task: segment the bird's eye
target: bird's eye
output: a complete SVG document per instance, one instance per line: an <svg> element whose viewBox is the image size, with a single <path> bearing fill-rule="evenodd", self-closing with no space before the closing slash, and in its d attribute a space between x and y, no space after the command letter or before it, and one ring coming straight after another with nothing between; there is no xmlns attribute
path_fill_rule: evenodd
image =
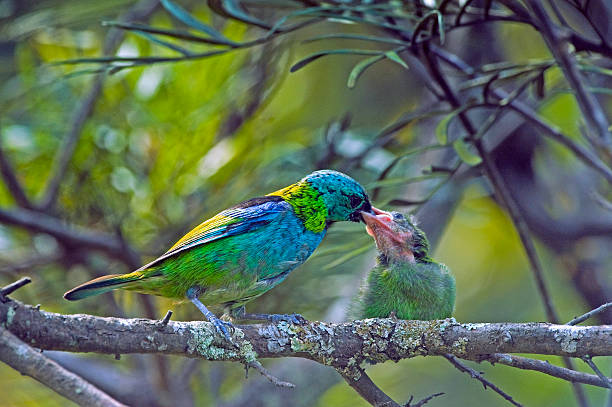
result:
<svg viewBox="0 0 612 407"><path fill-rule="evenodd" d="M362 204L363 200L359 197L355 195L351 195L349 199L350 199L350 204L352 208L356 208L358 207Z"/></svg>
<svg viewBox="0 0 612 407"><path fill-rule="evenodd" d="M394 220L404 220L405 218L401 213L397 212L393 212L392 215Z"/></svg>

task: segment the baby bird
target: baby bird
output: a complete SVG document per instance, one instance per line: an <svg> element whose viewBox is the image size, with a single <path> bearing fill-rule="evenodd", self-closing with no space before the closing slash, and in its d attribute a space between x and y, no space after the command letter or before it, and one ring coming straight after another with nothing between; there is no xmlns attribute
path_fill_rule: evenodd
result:
<svg viewBox="0 0 612 407"><path fill-rule="evenodd" d="M385 318L393 316L406 320L428 320L450 318L453 312L455 299L455 281L449 270L444 264L438 263L429 257L429 243L423 231L416 226L413 219L408 218L397 212L387 212L376 210L375 214L363 211L361 215L366 225L366 230L375 240L379 254L376 265L370 272L359 300L359 318Z"/></svg>

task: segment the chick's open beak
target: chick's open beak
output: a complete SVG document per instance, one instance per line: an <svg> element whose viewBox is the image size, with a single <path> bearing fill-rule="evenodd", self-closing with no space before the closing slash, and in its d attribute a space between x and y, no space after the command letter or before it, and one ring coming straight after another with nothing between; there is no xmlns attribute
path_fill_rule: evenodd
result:
<svg viewBox="0 0 612 407"><path fill-rule="evenodd" d="M376 215L386 215L390 217L391 219L391 214L388 212L377 208L373 206L372 207L372 212Z"/></svg>
<svg viewBox="0 0 612 407"><path fill-rule="evenodd" d="M372 211L375 213L374 215L368 212L361 211L361 215L363 220L366 224L366 230L369 235L373 237L377 234L386 232L388 233L392 233L392 231L389 224L392 222L392 218L391 214L385 211L372 207Z"/></svg>

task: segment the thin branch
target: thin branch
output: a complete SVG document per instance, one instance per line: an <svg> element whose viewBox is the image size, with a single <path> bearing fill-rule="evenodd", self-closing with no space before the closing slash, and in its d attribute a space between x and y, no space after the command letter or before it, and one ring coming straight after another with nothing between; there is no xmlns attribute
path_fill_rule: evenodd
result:
<svg viewBox="0 0 612 407"><path fill-rule="evenodd" d="M580 383L607 388L607 383L603 382L598 376L577 371L557 366L545 361L518 356L505 353L497 353L486 355L483 359L493 364L497 363L520 369L536 371L574 383Z"/></svg>
<svg viewBox="0 0 612 407"><path fill-rule="evenodd" d="M612 302L611 302L604 304L595 309L592 310L578 317L577 317L566 323L566 325L576 325L594 316L599 314L609 308L612 307Z"/></svg>
<svg viewBox="0 0 612 407"><path fill-rule="evenodd" d="M0 359L7 364L24 375L30 376L56 392L80 405L95 406L124 406L85 380L64 368L38 351L33 349L6 329L0 326Z"/></svg>
<svg viewBox="0 0 612 407"><path fill-rule="evenodd" d="M9 191L17 204L18 205L25 208L32 208L33 206L26 194L17 176L13 167L5 153L3 145L2 135L0 133L0 172Z"/></svg>
<svg viewBox="0 0 612 407"><path fill-rule="evenodd" d="M271 372L264 368L262 364L259 361L255 360L248 363L247 366L253 368L277 387L288 388L295 388L294 384L289 382L283 381L271 374Z"/></svg>
<svg viewBox="0 0 612 407"><path fill-rule="evenodd" d="M444 357L456 368L460 371L469 374L473 378L481 382L486 390L487 386L497 393L502 397L512 404L518 407L523 407L521 403L516 402L512 397L503 391L493 383L483 377L483 375L463 363L457 359L454 355L450 354L446 354L442 356Z"/></svg>
<svg viewBox="0 0 612 407"><path fill-rule="evenodd" d="M337 369L339 373L352 388L357 391L358 394L372 405L374 406L397 407L401 406L393 400L376 385L370 378L363 369L357 366L357 367L342 369Z"/></svg>
<svg viewBox="0 0 612 407"><path fill-rule="evenodd" d="M604 375L601 371L595 364L590 356L587 355L582 357L583 361L585 361L597 375L601 380L602 382L606 384L608 388L612 389L612 383L609 378Z"/></svg>
<svg viewBox="0 0 612 407"><path fill-rule="evenodd" d="M443 395L446 393L440 392L439 393L435 393L428 396L421 400L415 404L412 404L413 396L410 397L410 398L404 407L421 407L428 403L431 400L436 397L438 397Z"/></svg>
<svg viewBox="0 0 612 407"><path fill-rule="evenodd" d="M28 277L24 277L19 280L12 283L0 289L0 301L5 302L7 301L6 297L18 289L30 283L31 279Z"/></svg>
<svg viewBox="0 0 612 407"><path fill-rule="evenodd" d="M585 164L598 172L610 183L612 183L612 170L594 154L561 132L561 131L547 123L530 107L526 104L517 99L509 101L508 106L521 115L538 129L546 136L554 140L563 145L571 151ZM432 46L431 51L439 58L454 68L460 71L471 79L475 78L476 70L455 54L438 47ZM493 89L490 93L501 100L505 100L510 95L501 89Z"/></svg>
<svg viewBox="0 0 612 407"><path fill-rule="evenodd" d="M561 33L559 27L555 26L546 12L542 4L539 0L528 0L527 3L533 12L538 24L538 27L547 45L563 72L570 85L575 91L576 98L583 114L589 126L595 133L603 143L603 147L609 150L612 144L612 139L608 129L609 125L604 112L597 100L591 93L587 91L581 74L569 50L568 43L569 36Z"/></svg>
<svg viewBox="0 0 612 407"><path fill-rule="evenodd" d="M51 175L41 202L41 206L44 210L48 210L55 204L59 191L60 186L65 177L66 172L71 161L86 121L91 115L102 90L106 75L105 71L96 75L89 90L77 104L77 108L71 120L68 133L64 138L55 158L51 171ZM120 20L125 22L144 19L151 15L158 6L159 0L142 0L129 10ZM103 55L112 55L121 43L125 35L125 31L118 29L112 29L107 36L103 49Z"/></svg>
<svg viewBox="0 0 612 407"><path fill-rule="evenodd" d="M4 209L0 209L0 222L24 228L30 231L48 233L60 241L72 247L101 251L118 258L125 262L130 268L136 268L140 266L140 262L138 256L135 251L114 236L104 233L91 231L75 225L68 224L52 216L47 215L43 213L20 208L16 208L11 210Z"/></svg>

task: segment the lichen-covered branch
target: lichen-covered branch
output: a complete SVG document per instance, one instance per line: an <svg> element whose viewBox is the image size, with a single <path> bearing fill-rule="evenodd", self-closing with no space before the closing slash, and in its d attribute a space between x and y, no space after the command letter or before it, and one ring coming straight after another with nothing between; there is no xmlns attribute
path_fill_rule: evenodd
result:
<svg viewBox="0 0 612 407"><path fill-rule="evenodd" d="M105 318L86 315L65 315L48 312L12 300L0 304L0 323L22 340L40 349L113 354L140 353L174 354L220 361L248 361L254 358L302 357L339 368L357 366L364 360L384 361L408 358L420 355L440 355L449 353L465 359L482 360L484 355L496 353L524 353L578 357L612 355L612 326L570 326L541 323L459 323L452 320L426 321L409 321L386 319L373 319L338 324L319 322L297 325L280 322L276 324L238 326L234 334L237 343L243 344L238 348L227 346L223 338L217 334L211 324L203 321L183 322L171 321L163 328L156 320Z"/></svg>

